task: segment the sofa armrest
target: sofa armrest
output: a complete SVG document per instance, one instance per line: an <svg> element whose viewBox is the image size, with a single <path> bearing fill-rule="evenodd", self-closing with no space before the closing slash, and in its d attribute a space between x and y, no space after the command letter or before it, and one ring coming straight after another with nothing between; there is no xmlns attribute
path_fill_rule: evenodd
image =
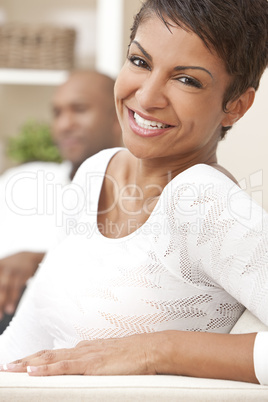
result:
<svg viewBox="0 0 268 402"><path fill-rule="evenodd" d="M268 331L268 327L264 324L257 318L251 313L247 310L245 310L245 311L241 316L237 322L232 329L230 333L233 334L250 333L255 332Z"/></svg>
<svg viewBox="0 0 268 402"><path fill-rule="evenodd" d="M188 377L174 376L97 376L65 376L43 377L31 377L24 373L6 373L0 372L0 400L11 402L56 402L80 402L84 401L91 402L199 402L215 402L219 401L238 402L238 401L245 402L268 401L268 387L253 384L231 381L213 380Z"/></svg>

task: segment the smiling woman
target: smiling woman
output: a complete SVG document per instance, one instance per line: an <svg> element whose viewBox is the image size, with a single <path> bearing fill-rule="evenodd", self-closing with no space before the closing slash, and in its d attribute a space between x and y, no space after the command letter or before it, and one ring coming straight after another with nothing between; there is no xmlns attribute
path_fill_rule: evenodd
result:
<svg viewBox="0 0 268 402"><path fill-rule="evenodd" d="M244 96L244 102L239 101L239 110L235 111L236 103L232 106L232 110L227 115L223 110L222 105L224 94L230 84L231 79L224 65L216 52L209 49L198 36L188 32L177 26L173 27L169 19L169 30L156 15L141 23L129 48L128 58L118 78L116 85L116 104L123 131L123 138L126 145L135 156L145 158L163 157L163 168L167 171L173 171L172 163L176 165L176 173L196 163L205 163L210 164L216 162L216 150L222 127L229 126L239 117L239 113L245 112L254 99L254 88L249 88ZM142 154L137 153L136 149L142 149ZM148 137L154 137L154 141L148 141ZM158 130L150 128L157 125ZM140 139L134 137L138 135Z"/></svg>
<svg viewBox="0 0 268 402"><path fill-rule="evenodd" d="M3 370L18 372L27 370L30 375L83 374L90 375L143 374L172 374L238 380L268 384L268 333L228 335L246 307L268 326L268 215L240 189L232 175L216 162L217 145L228 129L245 114L252 104L262 74L268 63L268 4L266 0L146 0L134 22L127 58L115 85L115 101L126 147L103 151L87 160L79 169L74 179L73 190L83 189L83 202L74 209L65 207L66 233L59 244L47 255L24 299L17 315L0 340L0 358Z"/></svg>

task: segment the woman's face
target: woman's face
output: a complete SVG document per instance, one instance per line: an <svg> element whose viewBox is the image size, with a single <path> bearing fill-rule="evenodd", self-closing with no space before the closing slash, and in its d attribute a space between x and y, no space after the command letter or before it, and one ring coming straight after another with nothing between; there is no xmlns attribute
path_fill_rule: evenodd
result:
<svg viewBox="0 0 268 402"><path fill-rule="evenodd" d="M118 77L115 88L116 107L123 132L123 139L125 144L133 154L142 159L158 158L162 157L177 160L188 163L206 163L208 157L215 153L221 130L221 125L228 125L228 115L222 111L223 95L230 82L230 78L221 59L210 51L196 34L186 31L176 26L167 28L158 17L147 18L139 27L135 39L130 45L128 57Z"/></svg>

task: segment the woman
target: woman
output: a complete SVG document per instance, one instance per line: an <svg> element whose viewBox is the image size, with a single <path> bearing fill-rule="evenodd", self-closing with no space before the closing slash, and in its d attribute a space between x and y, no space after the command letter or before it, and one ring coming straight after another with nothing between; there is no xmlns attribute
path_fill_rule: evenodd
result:
<svg viewBox="0 0 268 402"><path fill-rule="evenodd" d="M32 375L87 374L174 374L268 383L267 333L236 335L227 334L246 307L268 325L268 279L267 266L268 216L240 190L231 174L217 164L216 151L218 143L228 129L243 116L253 103L255 91L268 60L268 5L266 0L227 1L213 0L147 0L134 22L128 56L115 86L116 105L127 150L115 149L101 152L85 162L74 179L74 188L80 192L80 202L75 219L67 217L66 226L67 235L47 256L15 319L0 340L0 360L3 364L2 370L27 371Z"/></svg>

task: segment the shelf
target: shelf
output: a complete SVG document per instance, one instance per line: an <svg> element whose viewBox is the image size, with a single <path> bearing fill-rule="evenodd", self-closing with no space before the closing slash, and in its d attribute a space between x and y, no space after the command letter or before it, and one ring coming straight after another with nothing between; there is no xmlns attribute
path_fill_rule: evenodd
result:
<svg viewBox="0 0 268 402"><path fill-rule="evenodd" d="M68 76L68 72L63 70L37 70L15 69L0 69L0 84L8 84L31 85L59 85L66 81Z"/></svg>

